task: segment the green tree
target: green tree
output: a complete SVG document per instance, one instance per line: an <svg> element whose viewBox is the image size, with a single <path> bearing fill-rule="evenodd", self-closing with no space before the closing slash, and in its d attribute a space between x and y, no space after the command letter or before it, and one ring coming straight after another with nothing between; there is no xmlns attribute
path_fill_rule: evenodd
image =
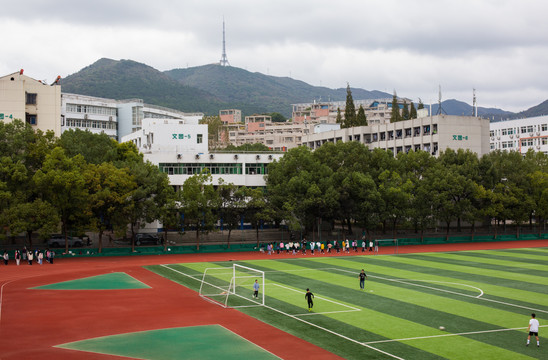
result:
<svg viewBox="0 0 548 360"><path fill-rule="evenodd" d="M208 125L208 145L209 149L217 149L222 142L223 136L226 132L222 122L219 116L204 116L199 123Z"/></svg>
<svg viewBox="0 0 548 360"><path fill-rule="evenodd" d="M340 108L337 108L337 112L336 121L337 124L341 124L341 128L342 126L342 122L343 122Z"/></svg>
<svg viewBox="0 0 548 360"><path fill-rule="evenodd" d="M106 162L111 162L117 160L117 149L118 145L116 141L104 133L98 134L93 133L87 130L83 131L79 129L69 129L61 134L58 145L62 147L65 151L67 157L73 157L79 154L83 157L86 162L92 164L100 164Z"/></svg>
<svg viewBox="0 0 548 360"><path fill-rule="evenodd" d="M397 95L395 90L394 92L393 99L391 105L391 115L390 122L392 123L401 121L400 109L399 107Z"/></svg>
<svg viewBox="0 0 548 360"><path fill-rule="evenodd" d="M38 233L41 239L45 239L51 234L57 231L59 227L60 219L56 209L50 203L37 199L32 202L25 202L13 205L5 215L5 221L9 226L11 232L15 234L25 232L28 243L30 249L33 245L32 238L32 233Z"/></svg>
<svg viewBox="0 0 548 360"><path fill-rule="evenodd" d="M412 119L416 119L418 115L417 116L417 111L413 102L412 101L410 105L409 118Z"/></svg>
<svg viewBox="0 0 548 360"><path fill-rule="evenodd" d="M246 191L245 187L238 187L231 183L226 183L221 179L217 188L219 209L218 207L218 212L222 225L223 229L228 229L227 243L227 247L230 248L230 240L232 231L236 229L240 221L245 210L245 195Z"/></svg>
<svg viewBox="0 0 548 360"><path fill-rule="evenodd" d="M214 211L218 205L218 195L211 183L212 176L206 171L199 174L193 175L186 180L183 185L182 191L180 192L181 210L184 215L185 224L195 229L196 233L196 246L199 251L200 244L200 234L209 232L214 228L217 218Z"/></svg>
<svg viewBox="0 0 548 360"><path fill-rule="evenodd" d="M277 112L273 112L268 114L271 118L273 123L274 122L278 122L282 123L287 121L286 117L285 117L281 114Z"/></svg>
<svg viewBox="0 0 548 360"><path fill-rule="evenodd" d="M417 109L423 109L424 107L424 105L421 99L419 97L419 103Z"/></svg>
<svg viewBox="0 0 548 360"><path fill-rule="evenodd" d="M85 170L86 188L88 188L89 224L93 230L98 232L98 252L102 253L102 241L104 232L116 225L116 219L120 213L127 213L126 206L131 206L129 202L137 185L127 168L118 169L111 163L104 162L99 164L89 164Z"/></svg>
<svg viewBox="0 0 548 360"><path fill-rule="evenodd" d="M367 126L367 120L364 109L362 105L360 105L356 118L356 121L355 126Z"/></svg>
<svg viewBox="0 0 548 360"><path fill-rule="evenodd" d="M269 205L268 200L263 189L259 188L242 188L245 199L245 208L243 216L252 224L256 232L256 236L257 246L259 246L259 230L262 223L268 222L274 219L276 215L273 210Z"/></svg>
<svg viewBox="0 0 548 360"><path fill-rule="evenodd" d="M343 127L345 128L349 128L355 126L356 120L356 111L354 102L349 84L347 84L346 95L346 103L345 107Z"/></svg>
<svg viewBox="0 0 548 360"><path fill-rule="evenodd" d="M84 224L85 218L89 215L87 206L89 198L89 195L84 174L87 165L84 159L80 154L73 157L66 156L65 152L61 147L57 147L47 155L43 165L34 175L33 179L38 189L46 201L56 208L59 214L62 226L62 231L65 236L65 252L68 252L68 243L67 236L71 230L80 231Z"/></svg>
<svg viewBox="0 0 548 360"><path fill-rule="evenodd" d="M410 118L409 106L408 105L405 99L404 101L401 118L403 120L409 120Z"/></svg>

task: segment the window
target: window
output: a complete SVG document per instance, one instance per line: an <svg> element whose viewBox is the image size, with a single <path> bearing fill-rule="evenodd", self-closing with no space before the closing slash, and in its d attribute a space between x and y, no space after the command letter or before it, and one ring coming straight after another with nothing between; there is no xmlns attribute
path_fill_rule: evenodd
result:
<svg viewBox="0 0 548 360"><path fill-rule="evenodd" d="M28 114L27 112L26 117L26 122L31 125L37 125L37 115L33 114Z"/></svg>
<svg viewBox="0 0 548 360"><path fill-rule="evenodd" d="M541 126L541 130L544 131L548 131L548 124L542 124Z"/></svg>
<svg viewBox="0 0 548 360"><path fill-rule="evenodd" d="M524 126L522 126L521 129L521 133L523 134L527 132L527 128Z"/></svg>
<svg viewBox="0 0 548 360"><path fill-rule="evenodd" d="M37 94L35 93L26 93L26 104L29 105L36 105L37 103Z"/></svg>
<svg viewBox="0 0 548 360"><path fill-rule="evenodd" d="M548 138L542 138L541 141L542 145L547 145L548 143Z"/></svg>
<svg viewBox="0 0 548 360"><path fill-rule="evenodd" d="M380 134L380 141L382 141L386 140L386 134L387 133L383 132L381 133Z"/></svg>
<svg viewBox="0 0 548 360"><path fill-rule="evenodd" d="M424 135L429 135L430 133L430 127L429 125L425 125L424 127L423 125L423 131Z"/></svg>
<svg viewBox="0 0 548 360"><path fill-rule="evenodd" d="M411 137L412 133L412 129L411 128L407 128L406 130L405 128L405 137Z"/></svg>
<svg viewBox="0 0 548 360"><path fill-rule="evenodd" d="M508 132L506 131L509 129L502 129L502 135L507 135Z"/></svg>

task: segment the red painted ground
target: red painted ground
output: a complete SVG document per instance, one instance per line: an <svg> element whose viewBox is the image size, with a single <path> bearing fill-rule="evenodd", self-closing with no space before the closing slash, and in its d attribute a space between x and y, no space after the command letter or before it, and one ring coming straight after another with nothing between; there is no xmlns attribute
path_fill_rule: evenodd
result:
<svg viewBox="0 0 548 360"><path fill-rule="evenodd" d="M327 351L232 309L224 309L201 299L195 292L142 268L143 265L209 261L244 260L267 258L268 255L256 252L229 253L88 258L59 258L54 265L47 264L30 266L23 262L18 268L12 259L9 266L0 265L0 359L29 359L33 358L54 359L124 359L120 357L53 348L54 345L97 337L131 332L196 325L219 324L284 359L302 359L303 354L315 359L341 359ZM122 271L149 285L152 289L67 291L53 290L30 290L31 287L118 271ZM548 240L431 245L399 247L399 253L538 247L548 247ZM381 253L394 253L393 248L381 248ZM271 257L294 257L290 254L277 255Z"/></svg>

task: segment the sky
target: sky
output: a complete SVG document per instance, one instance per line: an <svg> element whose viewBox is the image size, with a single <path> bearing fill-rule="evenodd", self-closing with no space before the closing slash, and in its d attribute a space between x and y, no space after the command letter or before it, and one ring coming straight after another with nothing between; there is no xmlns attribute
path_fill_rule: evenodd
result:
<svg viewBox="0 0 548 360"><path fill-rule="evenodd" d="M52 83L58 75L65 77L103 58L129 59L146 64L162 71L217 63L221 59L223 18L226 31L226 53L230 65L254 72L300 80L315 86L334 88L352 87L384 91L428 104L437 102L441 86L442 100L457 99L471 104L475 88L478 106L499 108L515 112L525 110L548 99L548 1L544 0L294 0L171 0L100 0L88 1L60 0L22 0L3 2L0 18L3 29L1 38L0 76L24 69L27 76Z"/></svg>

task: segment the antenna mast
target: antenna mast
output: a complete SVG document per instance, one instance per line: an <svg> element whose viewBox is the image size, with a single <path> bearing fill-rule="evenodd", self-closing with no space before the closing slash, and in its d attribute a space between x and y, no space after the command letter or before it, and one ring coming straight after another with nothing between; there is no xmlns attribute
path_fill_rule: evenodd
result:
<svg viewBox="0 0 548 360"><path fill-rule="evenodd" d="M476 117L478 116L477 102L476 95L476 91L477 90L473 89L473 116Z"/></svg>
<svg viewBox="0 0 548 360"><path fill-rule="evenodd" d="M220 61L220 65L223 66L230 66L226 55L225 38L225 27L224 16L223 19L223 41L222 56Z"/></svg>
<svg viewBox="0 0 548 360"><path fill-rule="evenodd" d="M439 92L438 107L436 116L437 115L442 115L444 113L446 114L442 107L442 98L441 85L439 85Z"/></svg>

